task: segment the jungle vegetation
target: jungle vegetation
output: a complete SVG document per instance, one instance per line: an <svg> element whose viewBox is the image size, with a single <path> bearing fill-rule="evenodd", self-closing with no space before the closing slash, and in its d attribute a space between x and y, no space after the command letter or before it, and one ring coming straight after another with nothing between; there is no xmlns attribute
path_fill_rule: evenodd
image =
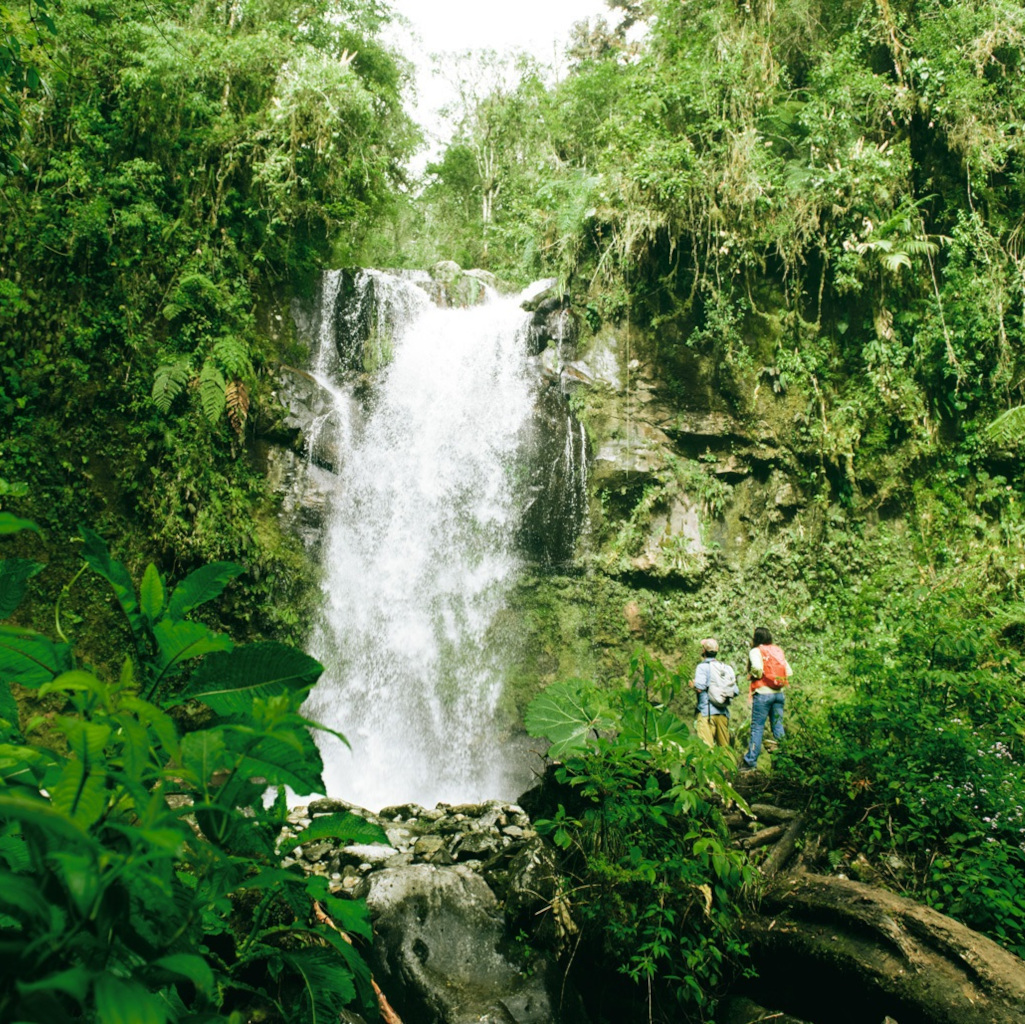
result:
<svg viewBox="0 0 1025 1024"><path fill-rule="evenodd" d="M133 806L164 779L152 767L182 744L138 675L160 646L123 656L172 609L163 603L167 579L189 579L207 563L245 565L245 586L219 587L200 613L205 628L253 641L299 640L312 574L298 542L280 532L261 444L279 428L272 373L297 350L290 326L274 314L329 264L427 265L440 257L491 270L510 283L555 275L589 332L626 323L667 396L683 396L692 353L715 363L717 391L734 414L784 431L806 507L800 519L769 529L742 567L714 572L693 592L640 589L652 647L677 654L684 639L717 632L743 647L754 587L773 582L762 608L804 674L789 711L793 739L771 770L807 802L831 869L850 871L864 857L876 880L931 904L1025 955L1025 662L1025 479L1022 474L1025 301L1025 10L1012 0L609 0L609 19L579 27L569 45L570 68L557 76L526 57L467 56L453 139L418 184L403 169L419 137L402 104L410 69L380 39L390 12L376 0L207 4L14 0L0 10L0 506L5 534L4 615L49 637L54 604L90 671L56 662L45 711L68 705L58 731L91 753ZM743 870L719 850L705 795L650 790L647 750L627 728L599 749L581 749L564 771L599 800L550 825L580 877L611 878L624 845L598 843L595 822L652 840L668 812L692 814L714 875L720 853L724 935ZM677 984L689 949L662 945L666 880L638 853L656 883L602 914L630 941L633 976ZM244 975L242 961L184 959L142 967L145 932L117 954L155 998L186 979L193 1010L205 1013ZM77 769L60 743L39 754L6 700L7 758L38 787ZM33 856L85 829L97 846L151 841L68 806L71 824L33 819ZM222 847L208 905L189 889L190 921L226 910L217 901L241 868ZM242 758L237 724L214 720L196 739ZM111 607L98 537L117 538L119 604ZM258 731L297 726L288 702L263 709ZM124 607L125 580L140 579L150 615ZM28 872L13 831L0 849L11 873ZM108 897L76 889L71 909L84 919ZM67 977L67 997L82 1004L95 978ZM89 872L57 849L71 891ZM113 720L135 737L131 751L107 744ZM170 879L175 856L162 846L152 868ZM621 724L637 711L624 702L600 705ZM667 870L685 878L692 865L675 847ZM94 571L65 594L85 552ZM57 929L36 902L32 927ZM216 809L230 831L235 806ZM247 948L269 955L251 930ZM708 992L686 996L703 1012ZM599 513L628 521L632 508Z"/></svg>

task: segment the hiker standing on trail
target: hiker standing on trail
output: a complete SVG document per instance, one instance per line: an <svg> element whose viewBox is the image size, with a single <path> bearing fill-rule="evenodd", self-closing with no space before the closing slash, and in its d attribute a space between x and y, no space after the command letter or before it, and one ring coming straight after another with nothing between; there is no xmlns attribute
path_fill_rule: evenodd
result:
<svg viewBox="0 0 1025 1024"><path fill-rule="evenodd" d="M696 667L692 685L697 692L697 715L696 730L698 735L708 746L730 747L728 706L733 697L739 695L735 673L732 667L718 660L718 641L712 637L700 641L702 652L702 659Z"/></svg>
<svg viewBox="0 0 1025 1024"><path fill-rule="evenodd" d="M755 769L761 749L766 720L770 721L773 737L778 741L784 738L783 716L785 699L783 690L791 675L791 669L782 650L774 644L769 629L759 626L754 632L752 648L748 657L748 675L750 682L751 716L750 744L740 766L741 772Z"/></svg>

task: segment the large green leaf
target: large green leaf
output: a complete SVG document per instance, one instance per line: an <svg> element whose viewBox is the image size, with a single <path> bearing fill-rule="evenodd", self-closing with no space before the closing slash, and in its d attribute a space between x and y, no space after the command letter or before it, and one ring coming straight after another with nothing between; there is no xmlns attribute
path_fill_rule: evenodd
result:
<svg viewBox="0 0 1025 1024"><path fill-rule="evenodd" d="M158 996L149 992L138 982L121 979L108 973L98 976L94 986L94 992L97 1024L167 1024L167 1008Z"/></svg>
<svg viewBox="0 0 1025 1024"><path fill-rule="evenodd" d="M67 761L59 781L50 790L52 805L56 810L65 814L84 828L89 828L98 821L106 808L108 797L106 773L97 767L90 766L77 759Z"/></svg>
<svg viewBox="0 0 1025 1024"><path fill-rule="evenodd" d="M16 873L25 872L31 864L31 855L24 837L18 832L16 823L9 823L3 826L2 832L0 832L0 859L8 868Z"/></svg>
<svg viewBox="0 0 1025 1024"><path fill-rule="evenodd" d="M163 676L169 670L178 666L181 662L214 653L228 651L234 644L228 635L215 633L203 624L189 621L174 621L168 617L161 620L154 625L152 631L159 650L158 675Z"/></svg>
<svg viewBox="0 0 1025 1024"><path fill-rule="evenodd" d="M647 705L633 708L623 716L620 732L620 737L630 740L640 746L651 748L673 744L679 747L689 744L693 739L687 724L672 712L664 708Z"/></svg>
<svg viewBox="0 0 1025 1024"><path fill-rule="evenodd" d="M180 619L193 609L219 596L230 581L244 572L244 568L236 563L224 561L211 563L200 568L191 573L175 587L168 605L168 614L171 618Z"/></svg>
<svg viewBox="0 0 1025 1024"><path fill-rule="evenodd" d="M108 698L108 686L91 673L81 670L71 670L40 686L39 691L40 698L54 692L86 692L91 693L105 703Z"/></svg>
<svg viewBox="0 0 1025 1024"><path fill-rule="evenodd" d="M121 607L138 642L142 635L143 622L131 577L123 564L111 558L107 545L96 533L83 526L78 529L83 539L82 557L90 567L110 583Z"/></svg>
<svg viewBox="0 0 1025 1024"><path fill-rule="evenodd" d="M0 777L7 786L22 785L36 790L40 788L42 781L57 762L54 754L36 747L21 746L16 744L0 744Z"/></svg>
<svg viewBox="0 0 1025 1024"><path fill-rule="evenodd" d="M208 782L216 772L224 770L230 766L228 754L223 735L217 730L210 729L187 734L181 744L183 766L200 787Z"/></svg>
<svg viewBox="0 0 1025 1024"><path fill-rule="evenodd" d="M361 843L388 843L387 835L381 827L351 812L315 816L308 827L297 837L296 842L302 844L324 839L336 839L340 844Z"/></svg>
<svg viewBox="0 0 1025 1024"><path fill-rule="evenodd" d="M303 979L308 1013L303 1017L317 1024L324 1024L337 1020L344 1009L357 996L353 978L344 960L335 954L333 950L313 947L280 954L283 961Z"/></svg>
<svg viewBox="0 0 1025 1024"><path fill-rule="evenodd" d="M203 702L221 715L246 715L250 710L255 697L267 698L285 692L300 692L312 687L324 669L319 662L302 652L277 642L264 642L236 648L228 653L211 655L197 668L186 691L186 696Z"/></svg>
<svg viewBox="0 0 1025 1024"><path fill-rule="evenodd" d="M79 965L32 982L18 981L18 990L23 995L28 995L40 991L45 992L60 991L70 996L80 1004L84 1003L95 973L83 965Z"/></svg>
<svg viewBox="0 0 1025 1024"><path fill-rule="evenodd" d="M101 869L89 852L81 852L77 850L51 850L48 855L48 866L54 875L60 878L75 908L83 919L87 918L91 912L103 878Z"/></svg>
<svg viewBox="0 0 1025 1024"><path fill-rule="evenodd" d="M162 365L157 368L152 389L152 399L161 412L167 413L175 397L183 391L191 376L191 367L187 361L181 360L175 363Z"/></svg>
<svg viewBox="0 0 1025 1024"><path fill-rule="evenodd" d="M16 701L7 683L0 680L0 720L9 723L10 731L0 726L0 736L8 735L12 732L17 730L19 725L19 709Z"/></svg>
<svg viewBox="0 0 1025 1024"><path fill-rule="evenodd" d="M201 370L199 380L199 390L200 404L205 418L211 425L215 425L224 411L226 402L225 395L226 383L220 371L212 361L208 360L204 364Z"/></svg>
<svg viewBox="0 0 1025 1024"><path fill-rule="evenodd" d="M13 683L29 688L35 688L50 681L63 672L72 668L71 652L67 644L52 641L43 635L30 630L12 626L0 626L0 682Z"/></svg>
<svg viewBox="0 0 1025 1024"><path fill-rule="evenodd" d="M606 698L590 684L580 681L567 681L553 684L530 703L525 716L525 727L530 735L548 738L552 743L548 756L559 758L570 752L585 747L592 731L611 728L615 723Z"/></svg>
<svg viewBox="0 0 1025 1024"><path fill-rule="evenodd" d="M328 880L322 876L309 876L307 884L307 891L310 898L321 903L344 933L357 935L372 941L372 927L368 908L363 900L342 899L331 895Z"/></svg>
<svg viewBox="0 0 1025 1024"><path fill-rule="evenodd" d="M178 731L174 721L160 708L140 698L125 695L121 700L121 705L125 711L137 717L155 736L160 745L164 748L165 754L174 760L178 760L180 755L180 747Z"/></svg>
<svg viewBox="0 0 1025 1024"><path fill-rule="evenodd" d="M28 580L46 567L44 564L21 558L11 558L0 561L0 619L6 619L16 610L25 594Z"/></svg>
<svg viewBox="0 0 1025 1024"><path fill-rule="evenodd" d="M0 535L8 535L19 532L26 529L30 529L41 534L39 527L32 521L20 518L8 512L0 512Z"/></svg>
<svg viewBox="0 0 1025 1024"><path fill-rule="evenodd" d="M176 953L159 958L151 964L151 968L155 968L174 976L185 979L192 983L198 990L211 997L215 996L215 980L213 972L206 960L196 954Z"/></svg>
<svg viewBox="0 0 1025 1024"><path fill-rule="evenodd" d="M139 602L141 612L151 625L159 618L164 609L165 594L163 585L158 571L153 563L149 563L144 573L140 586Z"/></svg>
<svg viewBox="0 0 1025 1024"><path fill-rule="evenodd" d="M271 735L261 740L248 751L240 766L240 770L246 778L263 778L268 786L288 785L298 797L321 792L323 788L322 771L323 767L318 748L308 732L297 730L293 736Z"/></svg>
<svg viewBox="0 0 1025 1024"><path fill-rule="evenodd" d="M45 922L50 920L50 908L49 901L40 888L43 881L42 876L35 879L22 875L16 875L0 870L0 907L21 911L23 915Z"/></svg>
<svg viewBox="0 0 1025 1024"><path fill-rule="evenodd" d="M46 802L39 799L32 799L0 793L0 817L17 821L39 829L72 844L84 844L93 845L93 841L86 830Z"/></svg>

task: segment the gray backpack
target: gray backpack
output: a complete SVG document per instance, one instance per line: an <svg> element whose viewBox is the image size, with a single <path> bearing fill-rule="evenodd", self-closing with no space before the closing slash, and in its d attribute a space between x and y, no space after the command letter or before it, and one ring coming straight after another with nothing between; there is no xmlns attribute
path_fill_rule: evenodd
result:
<svg viewBox="0 0 1025 1024"><path fill-rule="evenodd" d="M732 667L717 660L708 662L709 671L708 694L710 702L719 710L725 710L730 702L736 694L736 675Z"/></svg>

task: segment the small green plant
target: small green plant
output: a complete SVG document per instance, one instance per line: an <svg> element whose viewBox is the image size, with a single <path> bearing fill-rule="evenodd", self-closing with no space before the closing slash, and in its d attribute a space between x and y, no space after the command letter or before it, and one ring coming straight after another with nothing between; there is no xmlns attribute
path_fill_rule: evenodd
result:
<svg viewBox="0 0 1025 1024"><path fill-rule="evenodd" d="M742 853L730 847L721 811L725 801L741 801L731 786L732 762L727 753L706 747L671 709L681 681L656 661L638 653L630 663L631 686L607 692L581 681L555 683L531 703L525 720L529 733L551 740L550 756L560 760L553 773L565 796L552 817L538 821L537 826L560 849L562 868L587 940L600 960L629 979L631 998L643 1003L652 997L669 1005L667 1019L706 1019L724 985L742 968L747 949L736 934L742 893L755 876Z"/></svg>
<svg viewBox="0 0 1025 1024"><path fill-rule="evenodd" d="M84 565L109 581L130 627L133 644L116 679L80 664L57 619L57 641L14 625L0 626L0 947L6 962L0 985L0 1019L45 1023L76 1020L146 1024L252 1019L311 1022L336 1018L344 1006L356 1002L373 1016L375 1007L368 968L357 950L335 931L313 921L314 901L333 916L341 930L367 940L371 929L364 904L332 897L325 879L282 868L279 844L287 813L285 786L302 795L322 791L321 760L299 705L323 669L303 652L274 642L241 646L187 616L217 595L243 570L230 562L204 566L169 591L153 564L146 568L139 591L96 533L82 529ZM298 840L381 841L381 830L353 814L319 816ZM11 614L40 565L17 558L0 562L0 612ZM12 685L45 708L21 726ZM2 512L0 532L9 533L31 525Z"/></svg>

